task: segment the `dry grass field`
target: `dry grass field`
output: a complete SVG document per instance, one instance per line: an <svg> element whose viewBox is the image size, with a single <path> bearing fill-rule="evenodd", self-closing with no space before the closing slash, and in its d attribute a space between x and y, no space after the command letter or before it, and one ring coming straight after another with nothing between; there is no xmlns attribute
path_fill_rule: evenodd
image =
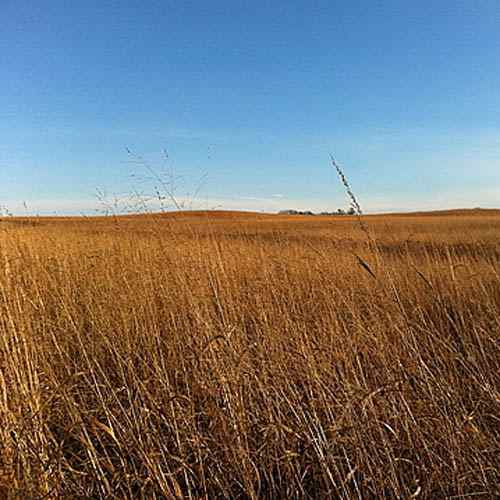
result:
<svg viewBox="0 0 500 500"><path fill-rule="evenodd" d="M117 218L9 219L0 222L0 497L12 498L360 498L494 498L500 496L500 211L365 217L370 238L352 217L287 217L217 212Z"/></svg>

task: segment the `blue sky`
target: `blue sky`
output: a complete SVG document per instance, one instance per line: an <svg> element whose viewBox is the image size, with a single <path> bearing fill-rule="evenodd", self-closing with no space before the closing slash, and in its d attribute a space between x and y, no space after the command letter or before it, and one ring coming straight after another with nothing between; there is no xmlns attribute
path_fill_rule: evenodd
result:
<svg viewBox="0 0 500 500"><path fill-rule="evenodd" d="M269 210L284 208L332 209L349 205L328 159L331 152L340 161L366 212L500 205L500 1L457 1L235 1L89 1L84 2L4 0L0 1L0 204L23 214L25 201L30 213L88 213L101 206L95 195L98 188L109 198L128 196L132 191L148 194L155 188L143 166L130 162L126 147L142 157L159 173L170 172L176 176L176 194L181 201L201 185L193 206ZM169 158L163 162L161 150L167 149Z"/></svg>

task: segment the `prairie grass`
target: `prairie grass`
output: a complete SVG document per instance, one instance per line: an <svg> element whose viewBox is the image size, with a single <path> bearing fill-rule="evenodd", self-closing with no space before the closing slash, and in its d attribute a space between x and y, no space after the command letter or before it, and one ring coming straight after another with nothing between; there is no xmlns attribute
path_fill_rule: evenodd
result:
<svg viewBox="0 0 500 500"><path fill-rule="evenodd" d="M179 215L83 219L10 219L0 224L0 497L21 498L492 498L500 494L499 462L500 454L500 215L493 212L479 215L391 216L365 218L377 243L376 255L354 219L347 217L283 217L248 214L196 213Z"/></svg>

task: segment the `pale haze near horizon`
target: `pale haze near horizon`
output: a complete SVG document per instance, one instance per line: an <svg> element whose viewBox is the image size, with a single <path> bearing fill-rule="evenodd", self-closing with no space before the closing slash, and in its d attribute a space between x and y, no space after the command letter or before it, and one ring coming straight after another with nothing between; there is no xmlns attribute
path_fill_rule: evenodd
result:
<svg viewBox="0 0 500 500"><path fill-rule="evenodd" d="M74 5L61 1L33 2L6 0L0 8L3 24L0 40L0 204L16 214L90 214L103 208L96 189L110 200L154 196L156 183L141 162L131 162L128 147L161 175L175 175L177 199L190 207L272 211L290 209L322 211L348 207L348 201L328 158L331 152L343 167L365 211L371 212L500 206L500 34L500 5L497 1L383 2L219 2L87 2Z"/></svg>

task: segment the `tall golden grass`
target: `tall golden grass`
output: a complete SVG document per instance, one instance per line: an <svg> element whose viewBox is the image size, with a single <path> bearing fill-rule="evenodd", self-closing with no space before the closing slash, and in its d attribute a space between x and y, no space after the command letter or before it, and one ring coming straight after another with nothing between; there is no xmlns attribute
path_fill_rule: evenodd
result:
<svg viewBox="0 0 500 500"><path fill-rule="evenodd" d="M83 219L11 219L0 223L0 495L9 498L490 498L499 495L500 405L500 216L494 212L476 215L367 217L376 250L352 218L262 216L226 213Z"/></svg>

